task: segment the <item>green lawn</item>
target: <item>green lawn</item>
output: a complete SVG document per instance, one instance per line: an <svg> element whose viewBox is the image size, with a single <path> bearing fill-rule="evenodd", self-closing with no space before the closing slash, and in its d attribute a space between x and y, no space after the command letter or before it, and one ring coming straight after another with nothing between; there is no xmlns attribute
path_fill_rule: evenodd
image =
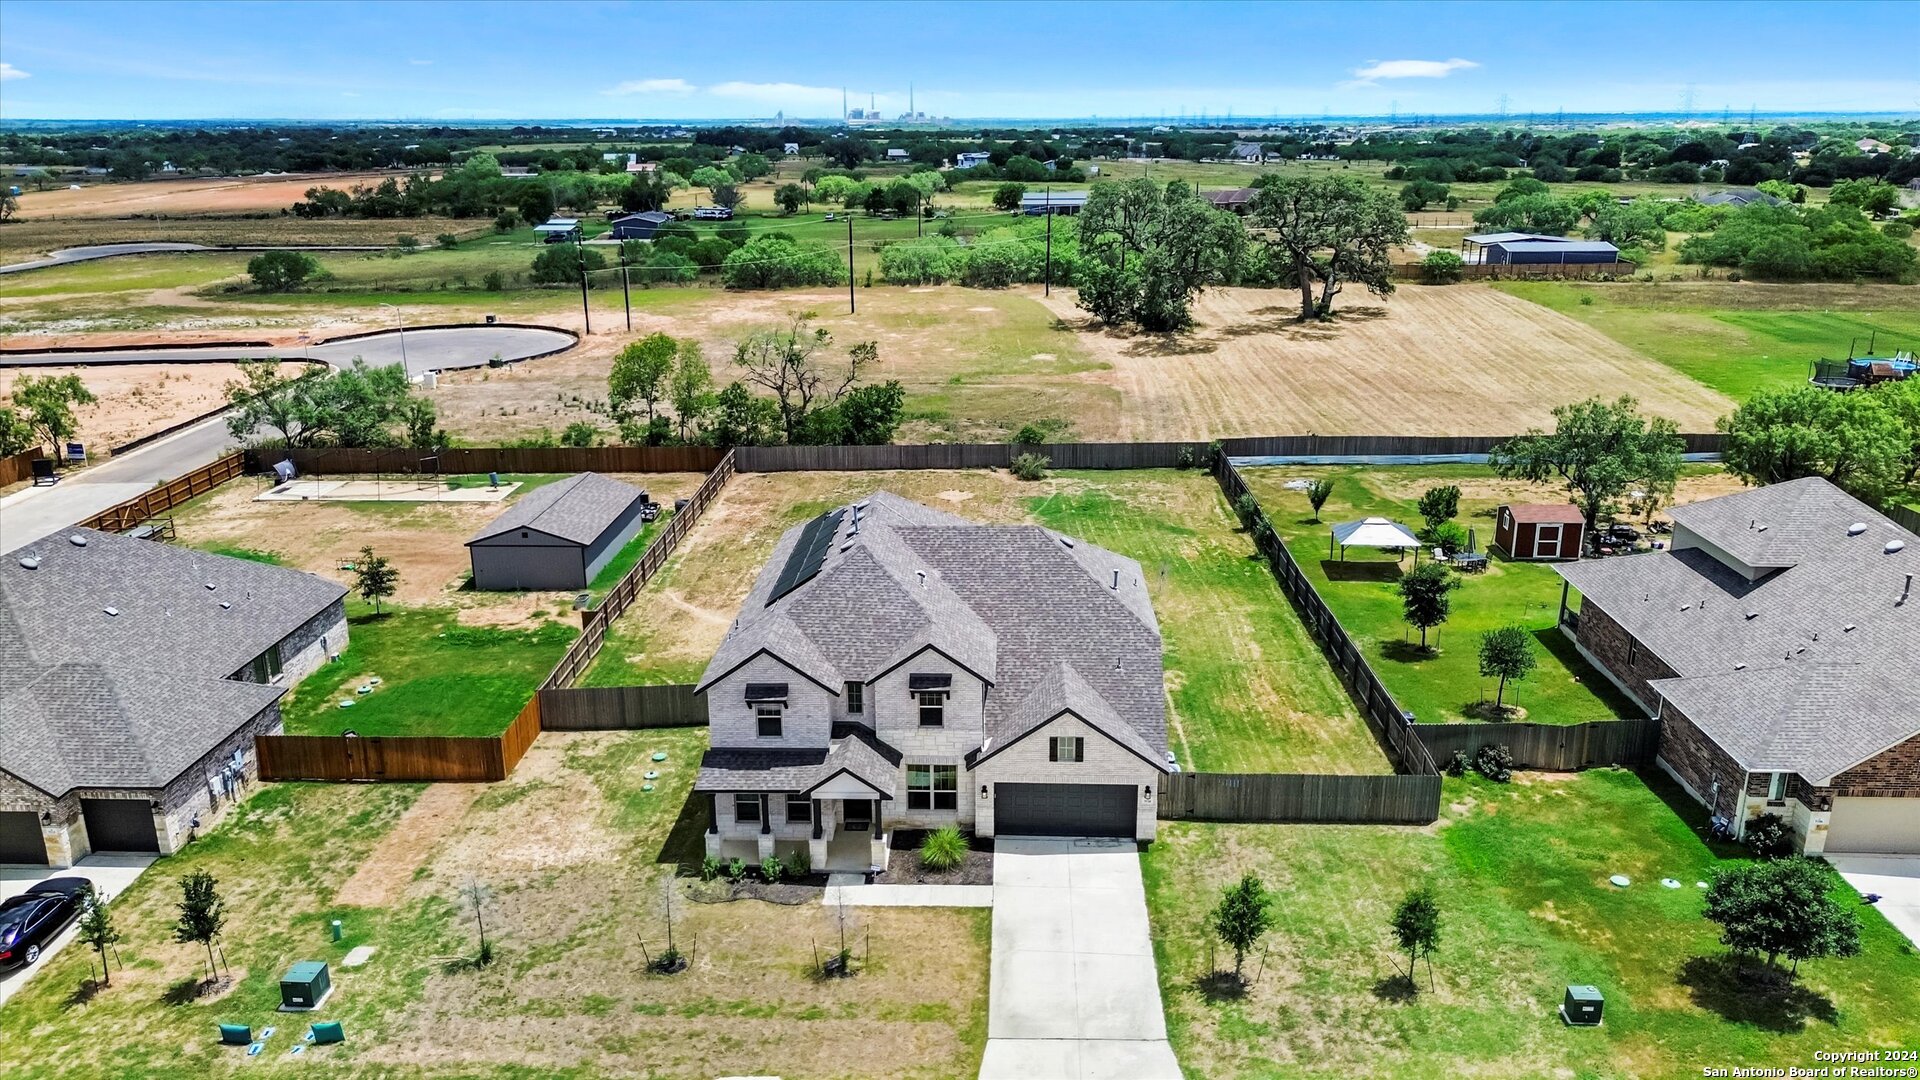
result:
<svg viewBox="0 0 1920 1080"><path fill-rule="evenodd" d="M1740 401L1758 389L1801 384L1811 375L1810 362L1820 358L1845 358L1854 342L1862 354L1875 334L1879 351L1920 348L1920 290L1899 286L1785 286L1719 283L1639 285L1548 282L1499 282L1495 287L1589 324L1606 335Z"/></svg>
<svg viewBox="0 0 1920 1080"><path fill-rule="evenodd" d="M1445 780L1442 820L1432 828L1165 823L1143 863L1170 1039L1188 1077L1344 1078L1361 1075L1444 1080L1463 1076L1620 1078L1700 1076L1704 1067L1815 1065L1816 1050L1913 1048L1920 1039L1920 957L1902 936L1835 878L1835 894L1861 914L1863 953L1854 959L1809 961L1793 991L1763 992L1738 983L1694 885L1733 855L1712 849L1687 825L1705 814L1662 775L1605 770L1576 774L1522 774L1509 786L1472 777ZM1275 928L1247 966L1259 979L1242 998L1210 978L1204 917L1225 884L1255 872L1280 895ZM1406 891L1423 883L1436 889L1441 915L1440 947L1411 997L1388 931L1390 912ZM1565 1028L1555 1012L1569 983L1596 984L1606 997L1601 1028ZM1231 952L1213 954L1213 967L1231 969ZM1608 884L1612 874L1628 875L1627 889Z"/></svg>
<svg viewBox="0 0 1920 1080"><path fill-rule="evenodd" d="M577 627L549 620L532 630L460 625L453 610L388 608L377 616L370 606L352 598L349 603L350 646L342 656L306 677L281 703L287 731L294 734L336 734L349 729L364 735L492 735L506 729L577 634ZM356 693L373 676L383 680L370 693Z"/></svg>
<svg viewBox="0 0 1920 1080"><path fill-rule="evenodd" d="M1512 562L1497 554L1485 572L1460 576L1461 587L1451 594L1451 618L1430 637L1438 647L1432 655L1418 650L1419 635L1405 624L1396 581L1411 560L1396 564L1389 553L1350 548L1344 562L1328 559L1330 525L1369 516L1385 516L1418 531L1422 526L1414 505L1419 492L1429 486L1486 484L1491 475L1482 466L1338 467L1257 467L1241 471L1297 561L1399 702L1425 722L1458 722L1487 716L1469 715L1468 708L1493 703L1498 680L1479 676L1477 650L1481 633L1515 622L1533 631L1540 666L1527 681L1507 686L1506 702L1524 709L1526 721L1561 724L1644 715L1586 662L1556 628L1562 581L1549 564ZM1502 500L1488 492L1462 494L1460 523L1474 529L1480 550L1487 550L1495 532L1491 509ZM1332 479L1335 488L1317 523L1303 493L1283 487L1290 480L1311 476Z"/></svg>
<svg viewBox="0 0 1920 1080"><path fill-rule="evenodd" d="M1170 746L1185 767L1210 771L1384 773L1391 768L1317 646L1236 524L1212 477L1202 472L1161 470L1059 472L1039 484L1013 481L1003 471L930 471L755 474L736 478L721 497L720 510L702 521L629 610L612 625L604 648L581 682L588 686L695 682L782 531L825 510L882 489L986 523L1030 522L1083 538L1139 560L1145 571L1165 644Z"/></svg>
<svg viewBox="0 0 1920 1080"><path fill-rule="evenodd" d="M661 517L655 521L644 525L635 535L601 570L589 585L589 590L594 593L596 603L635 566L658 532L664 528L671 516L670 509L663 508Z"/></svg>

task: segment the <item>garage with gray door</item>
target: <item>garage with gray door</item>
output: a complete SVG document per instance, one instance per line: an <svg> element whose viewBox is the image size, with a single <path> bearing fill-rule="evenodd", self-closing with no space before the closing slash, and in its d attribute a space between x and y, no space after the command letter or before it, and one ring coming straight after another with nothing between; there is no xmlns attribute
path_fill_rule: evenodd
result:
<svg viewBox="0 0 1920 1080"><path fill-rule="evenodd" d="M110 852L159 852L159 847L151 802L145 799L81 799L81 806L90 846L93 851Z"/></svg>
<svg viewBox="0 0 1920 1080"><path fill-rule="evenodd" d="M1001 836L1095 836L1134 837L1136 821L1134 802L1138 793L1132 785L1002 783L994 786L994 832Z"/></svg>
<svg viewBox="0 0 1920 1080"><path fill-rule="evenodd" d="M20 864L43 865L47 863L45 844L38 816L31 812L0 812L0 864Z"/></svg>
<svg viewBox="0 0 1920 1080"><path fill-rule="evenodd" d="M1920 854L1920 799L1906 798L1838 797L1834 799L1825 849L1825 853L1900 854Z"/></svg>

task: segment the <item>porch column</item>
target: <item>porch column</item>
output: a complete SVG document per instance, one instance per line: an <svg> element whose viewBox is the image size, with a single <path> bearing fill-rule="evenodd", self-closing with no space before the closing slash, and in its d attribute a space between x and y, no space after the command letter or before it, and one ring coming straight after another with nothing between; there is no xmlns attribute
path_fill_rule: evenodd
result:
<svg viewBox="0 0 1920 1080"><path fill-rule="evenodd" d="M882 800L875 798L872 802L872 836L877 841L883 836L882 815Z"/></svg>
<svg viewBox="0 0 1920 1080"><path fill-rule="evenodd" d="M889 859L889 849L884 837L882 821L882 800L875 798L872 802L872 830L869 845L869 865L883 870L887 867Z"/></svg>
<svg viewBox="0 0 1920 1080"><path fill-rule="evenodd" d="M707 824L706 833L711 834L718 834L717 795L711 792L706 796Z"/></svg>
<svg viewBox="0 0 1920 1080"><path fill-rule="evenodd" d="M765 834L771 834L771 796L767 793L761 793L760 797L761 807L761 823L760 833Z"/></svg>
<svg viewBox="0 0 1920 1080"><path fill-rule="evenodd" d="M816 798L811 800L812 814L812 839L819 840L823 838L822 805L821 800Z"/></svg>

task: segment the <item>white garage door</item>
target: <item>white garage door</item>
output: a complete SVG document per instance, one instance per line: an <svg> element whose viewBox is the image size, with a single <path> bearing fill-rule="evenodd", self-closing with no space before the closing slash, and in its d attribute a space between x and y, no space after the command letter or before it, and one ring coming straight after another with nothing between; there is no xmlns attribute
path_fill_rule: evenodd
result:
<svg viewBox="0 0 1920 1080"><path fill-rule="evenodd" d="M1920 799L1839 797L1834 800L1825 852L1830 853L1881 853L1920 854Z"/></svg>

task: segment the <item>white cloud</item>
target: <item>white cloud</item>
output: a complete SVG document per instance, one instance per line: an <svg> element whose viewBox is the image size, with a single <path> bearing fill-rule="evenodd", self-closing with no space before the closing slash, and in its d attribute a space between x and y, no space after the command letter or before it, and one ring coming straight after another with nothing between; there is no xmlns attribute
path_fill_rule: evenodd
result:
<svg viewBox="0 0 1920 1080"><path fill-rule="evenodd" d="M0 61L0 81L10 81L29 78L30 74L17 68L10 63Z"/></svg>
<svg viewBox="0 0 1920 1080"><path fill-rule="evenodd" d="M1476 68L1480 66L1477 62L1458 58L1445 60L1397 60L1373 61L1367 66L1353 70L1354 81L1345 85L1354 86L1373 85L1376 80L1385 79L1420 78L1444 78L1455 71Z"/></svg>
<svg viewBox="0 0 1920 1080"><path fill-rule="evenodd" d="M653 78L624 81L602 92L610 96L619 96L639 94L661 94L682 96L693 93L697 88L682 78Z"/></svg>

